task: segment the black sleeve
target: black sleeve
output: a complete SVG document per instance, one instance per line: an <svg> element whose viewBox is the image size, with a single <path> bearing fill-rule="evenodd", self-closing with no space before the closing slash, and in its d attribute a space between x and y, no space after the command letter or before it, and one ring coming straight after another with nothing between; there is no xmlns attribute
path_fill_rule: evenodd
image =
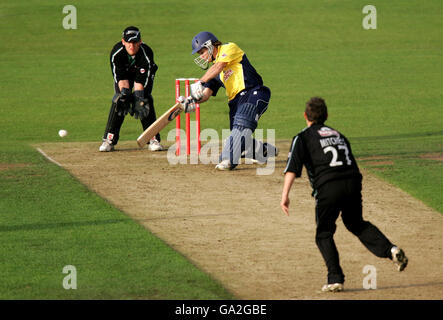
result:
<svg viewBox="0 0 443 320"><path fill-rule="evenodd" d="M346 137L343 137L347 146L348 150L348 155L347 155L352 164L350 165L353 167L358 171L359 171L359 169L355 158L352 151L351 145L349 141Z"/></svg>
<svg viewBox="0 0 443 320"><path fill-rule="evenodd" d="M137 60L137 67L135 77L135 82L143 84L143 88L152 87L154 79L155 73L158 68L154 61L154 54L151 48L144 44L140 44L140 55Z"/></svg>
<svg viewBox="0 0 443 320"><path fill-rule="evenodd" d="M300 177L302 172L303 165L306 152L305 150L303 141L300 134L293 138L288 157L287 163L283 173L290 172L295 172L296 177Z"/></svg>
<svg viewBox="0 0 443 320"><path fill-rule="evenodd" d="M216 96L219 89L219 88L223 86L223 84L218 77L216 77L207 82L202 84L205 88L208 88L212 90L212 96Z"/></svg>
<svg viewBox="0 0 443 320"><path fill-rule="evenodd" d="M123 46L120 46L116 45L112 50L110 56L110 60L112 75L113 73L114 82L117 83L121 80L128 80L129 76L127 70L124 59L125 57L125 50Z"/></svg>
<svg viewBox="0 0 443 320"><path fill-rule="evenodd" d="M158 68L154 61L154 55L152 49L144 43L140 46L141 56L141 62L139 63L136 71L135 82L143 84L144 88L150 92L152 91L153 83L156 72Z"/></svg>

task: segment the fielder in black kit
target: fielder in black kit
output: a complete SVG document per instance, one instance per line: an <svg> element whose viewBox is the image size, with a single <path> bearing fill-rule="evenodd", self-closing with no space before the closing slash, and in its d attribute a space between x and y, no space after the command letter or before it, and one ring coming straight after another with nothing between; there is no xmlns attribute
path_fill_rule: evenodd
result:
<svg viewBox="0 0 443 320"><path fill-rule="evenodd" d="M324 259L328 271L327 284L322 287L323 292L335 292L342 291L345 278L339 262L339 255L333 237L336 230L336 221L341 211L343 222L347 229L355 235L369 251L378 257L391 259L397 265L398 271L403 271L408 262L403 250L392 244L380 230L362 217L362 176L352 153L349 141L338 131L324 124L328 116L327 107L323 98L315 97L307 101L304 116L308 127L293 138L286 167L284 171L285 175L281 203L282 210L289 216L289 193L295 178L301 176L303 165L306 168L316 202L316 243Z"/></svg>
<svg viewBox="0 0 443 320"><path fill-rule="evenodd" d="M118 143L120 130L126 115L129 114L135 118L140 120L144 131L156 120L156 117L152 94L153 85L155 74L158 68L154 61L154 57L152 49L147 45L141 41L140 30L136 27L132 26L126 28L123 32L122 39L113 48L110 55L110 65L114 81L114 86L115 94L113 98L103 138L102 144L98 150L102 152L114 151L114 146ZM164 148L160 145L160 136L159 134L149 142L149 147L151 151L159 151Z"/></svg>

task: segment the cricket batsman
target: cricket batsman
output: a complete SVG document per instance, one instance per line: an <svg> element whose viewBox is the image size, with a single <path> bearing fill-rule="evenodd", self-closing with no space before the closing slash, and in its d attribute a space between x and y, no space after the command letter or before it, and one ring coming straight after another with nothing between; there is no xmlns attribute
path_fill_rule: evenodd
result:
<svg viewBox="0 0 443 320"><path fill-rule="evenodd" d="M225 44L219 41L215 35L206 31L197 34L192 40L192 54L199 54L193 61L207 72L197 82L191 85L190 90L191 96L186 99L183 104L186 112L195 111L195 102L202 103L216 95L220 87L225 87L228 100L231 133L223 148L220 161L215 168L219 170L232 170L237 166L243 153L262 163L266 162L268 157L277 156L277 150L275 146L250 138L257 127L258 121L263 114L267 110L271 94L270 89L263 85L263 80L249 61L244 51L234 43L230 42Z"/></svg>

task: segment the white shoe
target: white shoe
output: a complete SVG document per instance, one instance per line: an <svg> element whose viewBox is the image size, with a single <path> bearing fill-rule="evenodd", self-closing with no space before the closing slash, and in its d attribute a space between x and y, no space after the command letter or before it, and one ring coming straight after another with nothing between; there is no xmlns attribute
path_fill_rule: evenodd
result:
<svg viewBox="0 0 443 320"><path fill-rule="evenodd" d="M322 287L322 292L340 292L344 290L344 287L342 283L336 283L332 284L327 284Z"/></svg>
<svg viewBox="0 0 443 320"><path fill-rule="evenodd" d="M265 160L264 161L260 161L256 159L252 158L246 158L247 153L244 150L241 154L241 158L245 158L245 163L252 164L258 164L262 165L266 164L268 160L267 158L267 148L266 150L264 153ZM276 146L275 149L275 154L272 156L276 157L278 156L279 150ZM267 147L267 143L264 143L265 146L266 144L266 149Z"/></svg>
<svg viewBox="0 0 443 320"><path fill-rule="evenodd" d="M256 159L247 157L248 155L246 151L243 151L241 154L241 158L244 158L245 160L245 164L256 164L258 163L258 159L257 161Z"/></svg>
<svg viewBox="0 0 443 320"><path fill-rule="evenodd" d="M114 151L114 146L110 140L106 139L104 139L102 144L99 148L99 151L102 152L109 152Z"/></svg>
<svg viewBox="0 0 443 320"><path fill-rule="evenodd" d="M216 165L215 169L222 171L231 170L232 170L229 160L223 160L218 164Z"/></svg>
<svg viewBox="0 0 443 320"><path fill-rule="evenodd" d="M245 164L263 164L261 163L256 159L250 158L249 158L245 158Z"/></svg>
<svg viewBox="0 0 443 320"><path fill-rule="evenodd" d="M405 255L404 251L396 246L393 246L391 249L392 259L395 265L396 265L399 272L403 271L406 267L408 263L408 259Z"/></svg>
<svg viewBox="0 0 443 320"><path fill-rule="evenodd" d="M152 151L160 151L164 150L164 147L157 141L159 140L153 139L151 140L150 141L149 146L149 150Z"/></svg>

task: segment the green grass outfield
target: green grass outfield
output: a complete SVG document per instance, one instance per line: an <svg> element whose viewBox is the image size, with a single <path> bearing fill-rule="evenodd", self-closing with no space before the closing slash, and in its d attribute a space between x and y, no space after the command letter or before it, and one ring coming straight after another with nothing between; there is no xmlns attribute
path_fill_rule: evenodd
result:
<svg viewBox="0 0 443 320"><path fill-rule="evenodd" d="M159 66L153 93L158 115L174 102L174 78L179 77L195 77L203 74L193 62L190 53L190 41L199 30L213 31L223 42L232 41L240 45L272 91L271 105L260 122L260 128L274 128L278 139L289 139L304 127L302 115L305 100L314 95L323 96L329 105L330 123L349 137L357 157L365 159L359 163L443 213L443 180L441 156L443 152L443 81L441 72L443 45L441 36L443 7L441 0L415 1L371 1L377 8L377 30L364 30L362 8L369 3L358 0L300 1L224 1L220 3L206 3L199 1L70 1L76 6L78 30L65 30L62 25L64 1L18 1L0 3L0 64L2 93L0 97L0 189L0 299L233 299L231 294L124 214L88 190L66 172L45 160L30 144L60 140L57 133L62 127L71 133L63 141L96 141L99 147L113 93L112 79L108 62L110 49L119 39L124 28L130 24L140 27L143 39L153 48L156 62ZM222 89L218 96L202 107L202 128L228 128L226 99ZM63 290L62 267L75 263L80 276L78 290ZM140 132L140 122L127 118L121 132L122 140L134 140Z"/></svg>

